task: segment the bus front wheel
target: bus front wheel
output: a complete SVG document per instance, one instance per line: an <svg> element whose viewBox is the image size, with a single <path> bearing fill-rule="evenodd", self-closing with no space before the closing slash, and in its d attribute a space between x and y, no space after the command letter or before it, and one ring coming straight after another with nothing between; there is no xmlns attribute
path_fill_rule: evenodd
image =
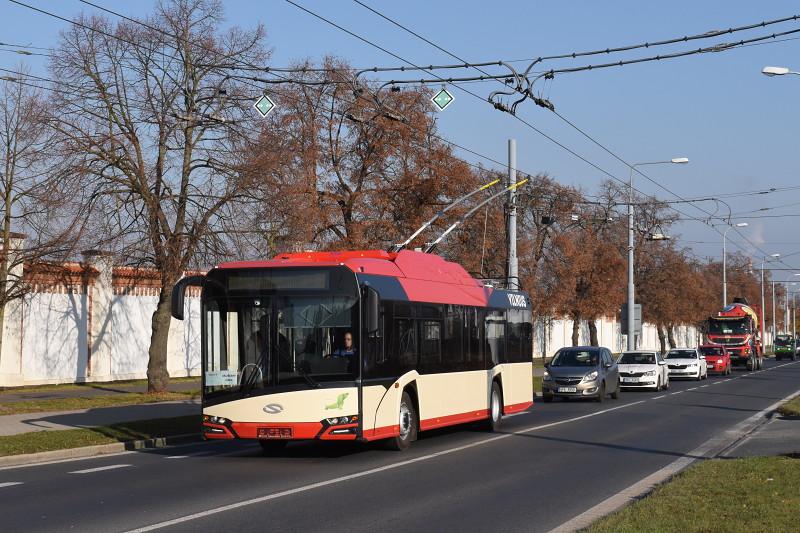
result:
<svg viewBox="0 0 800 533"><path fill-rule="evenodd" d="M388 440L387 444L390 449L398 451L406 449L409 447L412 441L416 440L418 429L418 422L416 410L409 394L404 391L402 395L399 410L399 432L398 436Z"/></svg>

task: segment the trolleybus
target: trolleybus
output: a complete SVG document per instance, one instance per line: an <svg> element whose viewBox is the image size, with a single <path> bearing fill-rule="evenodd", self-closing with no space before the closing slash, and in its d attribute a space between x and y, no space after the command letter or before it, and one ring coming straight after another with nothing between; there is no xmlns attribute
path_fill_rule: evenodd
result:
<svg viewBox="0 0 800 533"><path fill-rule="evenodd" d="M456 424L481 421L490 430L498 430L502 416L529 408L533 404L531 303L525 292L496 289L470 276L464 268L435 254L409 250L371 251L285 253L271 260L224 263L202 275L180 279L173 291L172 316L183 320L186 287L201 286L202 393L203 431L205 439L256 439L267 450L279 449L291 440L386 440L391 448L403 449L416 439L418 432Z"/></svg>

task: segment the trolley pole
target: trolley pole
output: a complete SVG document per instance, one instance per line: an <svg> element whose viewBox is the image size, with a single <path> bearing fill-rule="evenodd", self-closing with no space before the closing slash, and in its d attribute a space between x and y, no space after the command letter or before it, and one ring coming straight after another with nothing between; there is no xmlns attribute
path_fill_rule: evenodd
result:
<svg viewBox="0 0 800 533"><path fill-rule="evenodd" d="M509 189L508 193L507 218L507 237L508 241L507 246L508 253L507 264L507 288L513 290L519 290L518 262L517 253L516 220L517 216L516 195L516 187ZM514 185L517 181L516 168L517 164L516 159L516 143L515 139L508 139L508 187Z"/></svg>

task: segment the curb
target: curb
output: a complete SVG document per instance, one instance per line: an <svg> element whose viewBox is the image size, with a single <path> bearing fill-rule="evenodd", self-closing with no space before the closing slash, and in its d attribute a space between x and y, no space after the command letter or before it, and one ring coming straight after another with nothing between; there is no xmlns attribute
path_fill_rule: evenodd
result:
<svg viewBox="0 0 800 533"><path fill-rule="evenodd" d="M114 443L34 453L0 457L0 467L7 467L40 464L55 461L85 458L148 449L162 448L174 445L200 441L200 433L180 435Z"/></svg>

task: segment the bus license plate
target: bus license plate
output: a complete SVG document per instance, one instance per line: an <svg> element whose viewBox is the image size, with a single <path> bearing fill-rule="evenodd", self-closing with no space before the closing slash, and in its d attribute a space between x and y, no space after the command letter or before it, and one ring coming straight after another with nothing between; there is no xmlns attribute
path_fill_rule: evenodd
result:
<svg viewBox="0 0 800 533"><path fill-rule="evenodd" d="M577 391L577 387L559 387L557 392L564 393L573 393Z"/></svg>
<svg viewBox="0 0 800 533"><path fill-rule="evenodd" d="M257 437L260 439L292 439L292 427L269 427L267 428L258 428L257 433Z"/></svg>

